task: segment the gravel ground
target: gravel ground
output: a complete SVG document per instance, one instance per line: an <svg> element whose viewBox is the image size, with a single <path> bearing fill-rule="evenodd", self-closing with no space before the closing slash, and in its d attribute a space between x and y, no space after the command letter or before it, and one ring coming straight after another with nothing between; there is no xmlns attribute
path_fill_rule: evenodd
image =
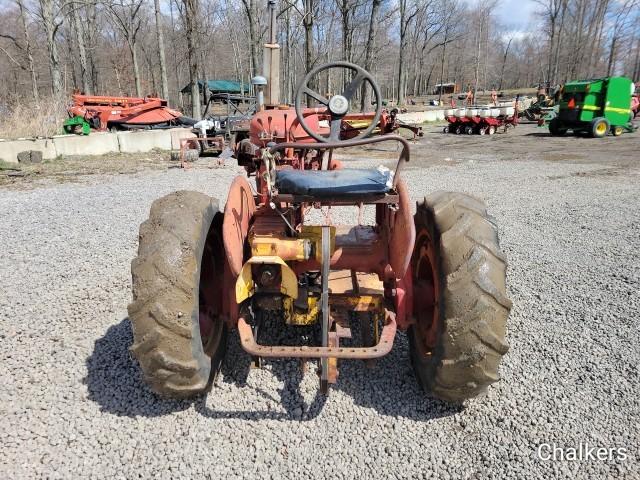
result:
<svg viewBox="0 0 640 480"><path fill-rule="evenodd" d="M406 336L399 334L393 352L369 369L359 362L342 362L340 379L328 398L319 396L313 367L302 374L295 361L267 361L263 370L252 370L234 335L219 384L207 397L191 402L160 401L147 390L127 350L133 340L125 306L130 299L130 263L137 246L137 229L155 198L177 189L195 189L223 199L237 168L153 171L128 175L87 177L82 183L45 186L26 191L0 190L0 361L0 420L4 433L0 442L0 471L3 478L302 478L316 476L336 478L541 479L640 478L638 443L640 432L638 313L640 309L640 219L640 170L634 166L612 170L607 160L585 164L566 161L500 160L470 152L452 164L414 165L405 172L413 199L438 189L460 190L486 199L501 228L501 243L510 260L509 289L514 305L508 326L511 349L502 365L502 381L461 409L422 396L409 365ZM627 448L627 460L542 461L536 457L536 448L544 443L576 448L580 445Z"/></svg>

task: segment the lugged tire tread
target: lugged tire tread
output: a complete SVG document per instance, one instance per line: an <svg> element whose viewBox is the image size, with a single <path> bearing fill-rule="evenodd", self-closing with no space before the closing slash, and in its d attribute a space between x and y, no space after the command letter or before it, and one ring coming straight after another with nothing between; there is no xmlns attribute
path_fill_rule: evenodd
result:
<svg viewBox="0 0 640 480"><path fill-rule="evenodd" d="M499 380L499 362L509 347L504 337L506 323L512 304L506 293L506 258L500 249L495 220L489 218L483 201L460 193L437 192L428 196L418 207L416 215L416 232L433 220L433 228L439 241L442 286L441 295L443 330L439 337L439 343L430 357L422 357L418 352L415 328L409 330L412 364L420 383L428 393L447 401L460 402L483 393L489 385Z"/></svg>
<svg viewBox="0 0 640 480"><path fill-rule="evenodd" d="M130 350L139 362L145 379L153 390L160 395L181 398L189 397L202 393L209 386L212 373L211 358L204 350L200 338L198 320L199 316L198 289L200 262L205 241L215 215L219 212L217 200L198 192L181 191L172 193L153 202L149 217L140 227L138 256L131 263L134 298L127 308L134 335L134 342Z"/></svg>

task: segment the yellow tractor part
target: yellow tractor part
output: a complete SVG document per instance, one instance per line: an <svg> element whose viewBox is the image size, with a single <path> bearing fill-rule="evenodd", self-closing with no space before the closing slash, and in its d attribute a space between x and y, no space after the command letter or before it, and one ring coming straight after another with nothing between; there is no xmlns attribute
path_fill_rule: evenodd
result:
<svg viewBox="0 0 640 480"><path fill-rule="evenodd" d="M314 245L315 259L322 264L322 251L321 247L322 237L322 226L302 225L299 237L310 240ZM330 226L330 250L332 256L336 248L335 247L336 226Z"/></svg>
<svg viewBox="0 0 640 480"><path fill-rule="evenodd" d="M284 260L291 261L301 261L309 259L311 255L312 243L310 239L302 238L284 238L268 235L253 235L250 239L251 250L253 256L263 257L268 256L276 256Z"/></svg>
<svg viewBox="0 0 640 480"><path fill-rule="evenodd" d="M285 322L290 325L310 325L316 322L320 313L320 305L319 298L314 296L309 296L307 301L308 303L308 308L306 311L295 307L295 299L290 297L285 297L283 300Z"/></svg>
<svg viewBox="0 0 640 480"><path fill-rule="evenodd" d="M321 263L321 246L322 226L302 226L298 236L294 238L275 235L252 235L249 240L251 248L252 256L264 257L268 257L276 256L285 261L302 261L314 258ZM335 249L335 236L336 228L330 226L331 242L331 254Z"/></svg>
<svg viewBox="0 0 640 480"><path fill-rule="evenodd" d="M244 264L236 282L235 288L236 292L236 302L239 304L251 296L255 293L255 285L252 274L252 265L258 264L279 265L281 270L281 281L280 292L285 295L294 299L298 297L298 285L296 275L290 267L285 263L283 259L277 256L253 256Z"/></svg>

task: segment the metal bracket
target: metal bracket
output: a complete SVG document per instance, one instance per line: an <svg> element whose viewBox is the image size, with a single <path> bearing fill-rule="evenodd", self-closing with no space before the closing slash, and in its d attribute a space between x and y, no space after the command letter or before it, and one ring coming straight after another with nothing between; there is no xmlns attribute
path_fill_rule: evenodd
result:
<svg viewBox="0 0 640 480"><path fill-rule="evenodd" d="M331 230L329 225L323 225L321 241L322 259L321 271L322 279L321 309L322 313L322 347L329 348L329 324L330 320L329 301L329 278L331 255ZM321 369L321 374L320 376L321 384L328 382L329 376L329 362L327 357L320 359Z"/></svg>

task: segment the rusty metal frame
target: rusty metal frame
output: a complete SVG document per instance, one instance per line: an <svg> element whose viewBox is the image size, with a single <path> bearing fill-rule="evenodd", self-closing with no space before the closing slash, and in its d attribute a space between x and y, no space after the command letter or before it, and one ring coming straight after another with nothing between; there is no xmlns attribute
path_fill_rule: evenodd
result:
<svg viewBox="0 0 640 480"><path fill-rule="evenodd" d="M244 350L251 355L259 357L278 358L288 357L293 358L323 358L356 359L362 360L379 358L389 353L392 349L397 328L394 313L386 310L386 321L380 336L379 342L374 347L324 347L302 346L264 346L256 343L251 327L241 315L238 320L238 327L241 343Z"/></svg>
<svg viewBox="0 0 640 480"><path fill-rule="evenodd" d="M399 200L399 196L395 194L379 194L361 195L354 199L350 199L347 197L338 198L338 195L327 199L320 199L316 197L308 195L278 194L272 196L272 200L277 204L278 202L294 204L303 203L316 203L321 205L344 206L350 206L358 203L367 204L397 204Z"/></svg>

